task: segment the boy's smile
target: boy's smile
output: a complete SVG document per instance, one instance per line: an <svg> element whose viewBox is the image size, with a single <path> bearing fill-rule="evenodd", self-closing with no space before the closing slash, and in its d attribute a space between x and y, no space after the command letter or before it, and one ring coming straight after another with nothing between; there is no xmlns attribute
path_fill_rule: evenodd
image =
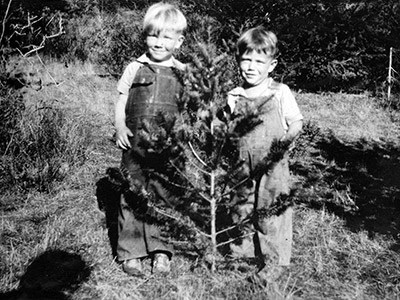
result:
<svg viewBox="0 0 400 300"><path fill-rule="evenodd" d="M146 39L146 43L151 60L158 62L162 62L170 59L173 54L174 50L179 48L183 42L183 36L175 31L170 30L166 31L162 31L157 33L155 32L151 32L147 35Z"/></svg>
<svg viewBox="0 0 400 300"><path fill-rule="evenodd" d="M241 75L245 81L245 86L252 87L266 82L269 77L269 73L273 71L277 63L276 59L265 53L253 50L244 53L240 58L239 62L239 66Z"/></svg>

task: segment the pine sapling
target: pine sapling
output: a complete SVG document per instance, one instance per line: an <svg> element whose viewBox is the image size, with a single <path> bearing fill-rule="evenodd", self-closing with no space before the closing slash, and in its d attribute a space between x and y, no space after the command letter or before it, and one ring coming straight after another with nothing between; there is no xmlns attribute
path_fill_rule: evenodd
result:
<svg viewBox="0 0 400 300"><path fill-rule="evenodd" d="M258 166L251 166L239 156L240 139L263 122L259 117L263 112L264 106L268 99L261 101L258 107L244 107L241 111L233 113L226 104L226 95L233 87L232 78L236 77L231 71L235 69L233 61L227 53L220 53L210 44L199 44L199 51L188 68L182 79L184 84L184 93L178 104L180 111L177 115L168 115L161 112L153 120L142 122L139 146L145 149L144 154L138 156L149 177L157 180L173 196L171 201L160 201L135 183L125 179L124 189L131 197L133 203L132 207L144 205L145 209L142 214L160 224L166 222L165 217L172 219L179 228L188 227L189 238L185 238L197 245L196 249L201 251L214 272L219 253L218 249L233 241L225 238L230 231L250 221L251 217L238 224L233 224L229 219L230 211L235 204L232 200L234 195L244 186L266 173L281 159L289 146L275 141L269 154Z"/></svg>

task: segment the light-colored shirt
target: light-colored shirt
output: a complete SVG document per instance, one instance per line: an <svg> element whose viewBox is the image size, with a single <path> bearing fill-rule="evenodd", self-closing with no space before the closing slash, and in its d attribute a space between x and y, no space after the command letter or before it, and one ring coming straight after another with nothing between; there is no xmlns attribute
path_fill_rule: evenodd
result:
<svg viewBox="0 0 400 300"><path fill-rule="evenodd" d="M144 54L138 58L127 66L117 84L117 89L120 94L128 95L134 79L138 70L143 63L147 63L150 64L163 66L168 67L174 67L180 70L185 70L185 65L173 57L165 61L159 63L151 61L149 57L145 54Z"/></svg>
<svg viewBox="0 0 400 300"><path fill-rule="evenodd" d="M301 113L297 103L293 94L290 89L287 85L282 83L278 84L278 88L271 89L271 85L273 81L271 77L265 90L259 97L268 96L272 93L277 97L279 105L279 112L284 129L287 130L289 125L292 123L303 119L303 115ZM246 93L245 89L242 87L237 87L228 93L227 99L227 103L230 107L231 111L234 111L236 104L240 97L244 97L249 98Z"/></svg>

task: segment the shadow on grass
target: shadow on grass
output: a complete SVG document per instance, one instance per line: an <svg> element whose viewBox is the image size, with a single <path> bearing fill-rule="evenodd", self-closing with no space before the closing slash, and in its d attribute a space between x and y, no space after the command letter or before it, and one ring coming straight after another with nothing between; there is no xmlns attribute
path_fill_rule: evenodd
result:
<svg viewBox="0 0 400 300"><path fill-rule="evenodd" d="M108 235L112 252L113 257L116 257L117 255L116 251L118 238L118 214L120 199L121 194L115 188L114 184L110 180L108 176L106 176L98 180L96 184L96 195L98 203L99 209L105 212L106 216L106 224L108 231Z"/></svg>
<svg viewBox="0 0 400 300"><path fill-rule="evenodd" d="M51 250L43 253L37 257L31 262L26 271L20 280L20 284L18 289L4 294L0 294L0 299L15 300L67 300L80 285L84 281L90 276L90 269L82 258L77 254L73 254L60 250Z"/></svg>
<svg viewBox="0 0 400 300"><path fill-rule="evenodd" d="M292 169L293 173L300 177L301 183L298 193L298 201L318 209L323 206L344 218L349 228L354 231L367 230L371 237L378 233L392 236L400 242L400 148L392 143L383 141L377 142L362 140L348 142L338 139L331 133L322 133L310 123L305 128L305 134L299 141L299 146L293 156Z"/></svg>

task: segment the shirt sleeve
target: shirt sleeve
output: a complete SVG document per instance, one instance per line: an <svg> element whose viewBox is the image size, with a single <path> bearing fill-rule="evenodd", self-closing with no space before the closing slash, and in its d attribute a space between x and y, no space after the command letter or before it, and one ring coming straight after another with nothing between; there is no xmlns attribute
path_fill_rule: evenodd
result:
<svg viewBox="0 0 400 300"><path fill-rule="evenodd" d="M227 106L228 104L232 113L235 110L236 104L238 100L239 96L244 95L244 91L242 87L237 87L232 90L228 92L227 97Z"/></svg>
<svg viewBox="0 0 400 300"><path fill-rule="evenodd" d="M183 63L173 57L172 59L174 67L179 70L181 71L185 71L187 67L186 64Z"/></svg>
<svg viewBox="0 0 400 300"><path fill-rule="evenodd" d="M287 85L283 85L281 99L281 104L282 114L285 121L288 126L292 123L303 119L303 115L301 113L297 103L293 94L290 89Z"/></svg>
<svg viewBox="0 0 400 300"><path fill-rule="evenodd" d="M131 87L137 71L139 69L140 65L137 61L130 63L125 69L121 77L118 82L117 87L118 92L122 94L127 95L129 94L129 90Z"/></svg>

